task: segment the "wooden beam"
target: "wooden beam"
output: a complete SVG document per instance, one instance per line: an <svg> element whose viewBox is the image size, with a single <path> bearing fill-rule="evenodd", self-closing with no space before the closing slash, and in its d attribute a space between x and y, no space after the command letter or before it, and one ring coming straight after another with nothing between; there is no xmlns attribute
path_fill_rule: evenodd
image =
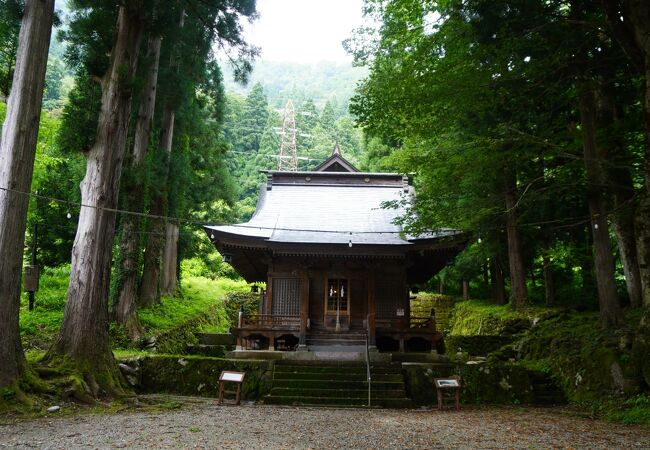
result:
<svg viewBox="0 0 650 450"><path fill-rule="evenodd" d="M367 278L368 287L367 292L367 309L368 313L367 320L367 326L369 345L375 348L376 344L375 316L375 278L374 271L368 271Z"/></svg>
<svg viewBox="0 0 650 450"><path fill-rule="evenodd" d="M300 295L301 299L300 316L300 326L299 343L299 347L306 348L306 340L307 326L309 311L309 282L308 273L306 270L302 270L300 276L301 280L300 285Z"/></svg>

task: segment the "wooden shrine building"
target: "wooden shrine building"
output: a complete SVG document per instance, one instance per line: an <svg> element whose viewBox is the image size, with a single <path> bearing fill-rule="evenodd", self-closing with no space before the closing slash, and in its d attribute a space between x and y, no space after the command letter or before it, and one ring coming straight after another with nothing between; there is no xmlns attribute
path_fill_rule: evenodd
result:
<svg viewBox="0 0 650 450"><path fill-rule="evenodd" d="M267 171L267 182L262 188L256 211L250 221L241 224L222 226L206 226L205 230L218 250L248 282L266 282L266 290L261 291L259 314L241 317L233 331L238 337L238 349L305 350L365 342L382 350L434 349L441 336L432 317L411 317L409 288L429 280L466 246L467 235L456 230L444 230L419 236L405 235L395 219L405 214L404 208L382 208L384 202L398 201L414 194L407 177L393 173L362 173L343 157L337 145L331 156L313 171L305 172Z"/></svg>

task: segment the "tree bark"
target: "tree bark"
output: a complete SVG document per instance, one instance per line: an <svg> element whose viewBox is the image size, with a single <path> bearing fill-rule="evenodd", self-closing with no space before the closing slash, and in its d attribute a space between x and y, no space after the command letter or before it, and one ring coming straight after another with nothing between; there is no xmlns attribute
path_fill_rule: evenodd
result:
<svg viewBox="0 0 650 450"><path fill-rule="evenodd" d="M613 219L613 224L621 261L623 266L627 290L630 301L631 307L640 307L642 304L642 294L641 279L639 269L635 231L635 205L632 203L634 199L634 189L631 177L627 169L625 173L621 173L615 180L618 186L615 195L615 203L616 213Z"/></svg>
<svg viewBox="0 0 650 450"><path fill-rule="evenodd" d="M506 303L506 295L504 277L502 265L500 255L491 260L492 288L492 294L494 302L499 305L502 305Z"/></svg>
<svg viewBox="0 0 650 450"><path fill-rule="evenodd" d="M25 194L31 187L47 60L53 18L54 0L27 0L21 26L13 82L0 142L0 290L2 294L0 301L0 387L13 386L24 371L25 361L19 332L19 315L23 250L29 196Z"/></svg>
<svg viewBox="0 0 650 450"><path fill-rule="evenodd" d="M516 202L516 178L510 169L506 169L505 173L506 185L505 199L506 213L506 221L508 253L510 271L511 291L512 303L515 308L521 308L528 304L527 290L524 265L521 247L521 241L517 223Z"/></svg>
<svg viewBox="0 0 650 450"><path fill-rule="evenodd" d="M139 298L141 306L148 306L160 302L161 288L161 273L162 259L165 247L165 237L167 230L165 218L151 218L149 232L147 236L143 273L140 289L140 294ZM159 151L163 152L162 162L164 166L159 174L166 180L168 178L170 158L172 147L175 118L175 109L170 105L165 105L160 133ZM167 198L168 192L164 184L157 189L152 189L150 204L150 214L156 216L163 216L167 209Z"/></svg>
<svg viewBox="0 0 650 450"><path fill-rule="evenodd" d="M178 292L178 278L177 274L178 256L179 225L175 222L168 222L166 226L166 234L164 251L162 276L161 283L161 290L163 295L172 295Z"/></svg>
<svg viewBox="0 0 650 450"><path fill-rule="evenodd" d="M642 302L645 308L650 308L650 36L650 3L646 0L601 0L606 17L615 37L627 55L644 76L644 126L645 160L644 170L645 184L637 209L635 228L638 263L642 292Z"/></svg>
<svg viewBox="0 0 650 450"><path fill-rule="evenodd" d="M586 175L588 183L588 202L591 219L594 259L598 292L601 325L606 328L614 328L620 326L623 322L623 317L616 289L613 254L609 234L606 201L602 188L606 178L602 163L605 156L599 151L596 141L596 108L594 87L586 80L579 80L577 84Z"/></svg>
<svg viewBox="0 0 650 450"><path fill-rule="evenodd" d="M161 267L166 244L167 224L165 219L155 218L150 221L148 238L146 243L144 265L139 298L141 306L147 306L159 302L162 288ZM175 105L168 101L164 109L159 141L159 150L163 153L161 162L163 166L159 173L163 180L169 180L169 169L175 125ZM150 204L150 214L163 217L168 211L168 193L165 183L156 189L152 189ZM179 29L183 29L185 13L183 9L180 15L178 25ZM173 55L169 63L170 70L175 70L178 65ZM177 247L171 250L177 252Z"/></svg>
<svg viewBox="0 0 650 450"><path fill-rule="evenodd" d="M88 153L86 174L81 183L82 204L77 232L72 251L71 273L63 322L55 341L46 358L52 360L61 357L74 362L76 369L83 373L88 393L95 398L101 394L119 395L123 393L123 381L110 347L108 331L108 301L110 273L115 225L115 212L111 210L117 207L121 172L132 99L131 87L137 62L143 25L143 2L129 2L128 6L120 7L118 16L116 38L111 52L109 68L102 80L102 100L95 143Z"/></svg>
<svg viewBox="0 0 650 450"><path fill-rule="evenodd" d="M154 115L160 53L162 36L152 36L148 43L147 58L150 64L145 82L136 125L131 165L123 190L127 197L126 206L130 211L142 212L144 208L144 179L143 172L144 160L149 147L152 120ZM118 298L115 311L117 323L123 325L126 329L127 334L132 340L141 337L143 331L137 314L137 302L138 272L140 260L140 238L139 234L142 224L141 217L136 215L125 215L121 223L121 232L118 289Z"/></svg>
<svg viewBox="0 0 650 450"><path fill-rule="evenodd" d="M468 281L464 280L462 282L462 297L464 300L468 300L470 298L469 289L469 285Z"/></svg>

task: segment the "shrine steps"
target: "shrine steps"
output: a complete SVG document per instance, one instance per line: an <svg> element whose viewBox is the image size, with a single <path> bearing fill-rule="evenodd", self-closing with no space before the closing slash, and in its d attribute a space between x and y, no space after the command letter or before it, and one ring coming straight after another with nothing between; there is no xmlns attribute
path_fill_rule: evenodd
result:
<svg viewBox="0 0 650 450"><path fill-rule="evenodd" d="M534 371L529 371L528 374L531 385L533 389L534 400L534 404L539 405L559 405L567 403L567 399L564 393L557 385L551 377L546 373Z"/></svg>
<svg viewBox="0 0 650 450"><path fill-rule="evenodd" d="M266 404L317 406L366 407L368 402L368 393L367 370L365 365L345 363L337 364L318 363L300 364L293 362L278 362L274 366L273 384L269 395L263 399ZM371 407L405 408L414 406L406 394L404 380L400 367L387 364L373 364L371 368Z"/></svg>

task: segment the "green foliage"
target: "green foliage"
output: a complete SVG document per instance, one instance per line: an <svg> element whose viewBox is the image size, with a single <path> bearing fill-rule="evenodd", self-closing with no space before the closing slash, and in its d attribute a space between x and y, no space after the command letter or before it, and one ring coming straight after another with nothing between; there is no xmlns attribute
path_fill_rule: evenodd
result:
<svg viewBox="0 0 650 450"><path fill-rule="evenodd" d="M522 259L529 279L530 299L540 303L544 298L542 279L542 254L550 255L550 270L556 281L556 304L595 308L590 231L584 224L588 214L587 195L588 189L615 192L619 181L607 181L604 186L588 186L585 180L576 81L587 79L599 86L598 97L610 99L623 114L610 121L605 111L599 126L598 145L619 163L622 172L639 181L640 146L636 140L640 129L638 80L615 41L609 34L599 2L569 3L558 1L519 0L496 4L488 0L453 2L420 2L412 0L366 1L364 11L379 26L361 29L347 45L359 64L366 64L370 70L351 101L351 110L368 136L365 168L393 167L399 172L415 174L414 183L419 197L403 201L412 213L402 222L414 232L451 227L474 231L473 242L482 239L482 249L472 245L448 272L450 284L457 287L462 280L471 282L471 291L481 296L490 292L491 265L507 266L505 193L513 192L517 202L510 212L516 217L522 242ZM585 26L575 27L576 17Z"/></svg>
<svg viewBox="0 0 650 450"><path fill-rule="evenodd" d="M238 316L241 309L245 315L255 314L258 313L259 301L260 297L258 293L254 293L242 290L238 292L231 292L226 295L224 299L225 314L230 325L231 326L237 326L238 320Z"/></svg>
<svg viewBox="0 0 650 450"><path fill-rule="evenodd" d="M2 0L0 3L0 93L5 97L9 95L11 87L16 56L20 26L24 5L24 1L20 0Z"/></svg>
<svg viewBox="0 0 650 450"><path fill-rule="evenodd" d="M163 297L161 303L139 311L140 320L148 335L156 335L169 330L190 319L205 312L209 307L214 306L218 308L223 308L222 298L228 290L247 290L247 284L241 280L237 282L227 279L215 281L202 278L184 277L182 289L183 295L179 297Z"/></svg>
<svg viewBox="0 0 650 450"><path fill-rule="evenodd" d="M217 281L190 275L183 277L181 297L163 297L161 304L140 311L140 320L147 334L156 336L174 329L198 317L203 317L212 310L210 317L222 333L231 325L225 314L224 296L228 291L245 292L249 290L246 282L223 279ZM69 266L62 266L57 268L45 268L41 274L40 288L36 295L35 309L29 313L27 294L23 294L21 301L20 326L24 347L28 350L47 350L62 322L70 271ZM132 345L122 329L112 324L110 333L114 346L128 347ZM198 324L193 330L198 329Z"/></svg>
<svg viewBox="0 0 650 450"><path fill-rule="evenodd" d="M70 272L69 265L55 268L44 268L41 274L39 290L35 295L35 307L33 311L28 311L28 294L23 294L21 298L20 323L21 336L25 350L35 349L46 350L49 346L60 326L62 321Z"/></svg>
<svg viewBox="0 0 650 450"><path fill-rule="evenodd" d="M499 335L507 334L511 335L521 333L530 329L534 324L550 318L559 314L561 310L541 307L531 307L519 310L514 310L505 305L496 305L486 301L474 300L456 302L453 312L449 330L450 335L464 336Z"/></svg>

